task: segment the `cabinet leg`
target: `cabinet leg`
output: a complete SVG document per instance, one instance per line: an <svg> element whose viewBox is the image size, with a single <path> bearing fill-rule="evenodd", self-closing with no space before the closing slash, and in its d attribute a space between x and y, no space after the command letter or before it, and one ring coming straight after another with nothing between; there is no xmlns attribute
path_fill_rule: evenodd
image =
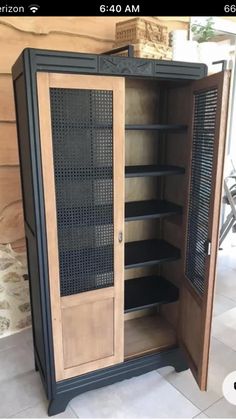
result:
<svg viewBox="0 0 236 419"><path fill-rule="evenodd" d="M184 357L181 352L180 350L178 356L173 365L175 369L176 372L178 373L186 370L190 368L189 367Z"/></svg>
<svg viewBox="0 0 236 419"><path fill-rule="evenodd" d="M64 412L67 406L67 405L71 399L71 397L69 398L61 396L60 397L53 399L49 401L48 412L48 416L51 416Z"/></svg>
<svg viewBox="0 0 236 419"><path fill-rule="evenodd" d="M182 363L184 364L181 364L177 366L175 366L175 371L178 373L189 369L189 367L186 363Z"/></svg>

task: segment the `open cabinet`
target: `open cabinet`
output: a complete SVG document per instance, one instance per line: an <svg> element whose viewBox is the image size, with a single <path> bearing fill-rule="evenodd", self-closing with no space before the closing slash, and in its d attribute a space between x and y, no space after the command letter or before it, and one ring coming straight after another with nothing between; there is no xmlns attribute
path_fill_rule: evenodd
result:
<svg viewBox="0 0 236 419"><path fill-rule="evenodd" d="M206 389L211 318L216 260L228 97L229 72L221 72L207 78L205 65L199 64L57 52L26 49L13 67L13 74L18 132L33 325L35 364L41 375L48 399L50 415L63 411L71 398L82 392L96 388L167 365L173 365L178 372L190 367L200 388Z"/></svg>

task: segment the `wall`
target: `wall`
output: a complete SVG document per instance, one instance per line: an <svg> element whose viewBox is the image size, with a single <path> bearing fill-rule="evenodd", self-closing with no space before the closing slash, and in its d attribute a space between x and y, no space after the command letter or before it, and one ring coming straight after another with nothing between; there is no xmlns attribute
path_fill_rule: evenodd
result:
<svg viewBox="0 0 236 419"><path fill-rule="evenodd" d="M115 36L115 22L129 18L122 17L31 17L1 17L0 22L0 49L1 53L0 68L0 192L0 244L10 243L16 251L22 251L25 245L19 169L15 117L11 76L11 67L22 50L27 47L98 53L112 48ZM164 18L169 30L181 28L186 28L189 19L185 17L172 18L168 17L168 21Z"/></svg>

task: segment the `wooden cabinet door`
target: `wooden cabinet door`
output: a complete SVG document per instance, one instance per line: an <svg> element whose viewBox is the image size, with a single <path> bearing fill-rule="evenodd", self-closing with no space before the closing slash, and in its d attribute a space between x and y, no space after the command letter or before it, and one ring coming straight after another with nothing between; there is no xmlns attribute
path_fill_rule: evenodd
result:
<svg viewBox="0 0 236 419"><path fill-rule="evenodd" d="M225 141L228 100L229 72L221 72L193 83L191 93L191 126L189 130L190 134L188 139L191 149L188 174L189 178L188 199L184 220L184 228L183 233L185 238L184 265L184 277L180 299L180 341L189 361L189 364L199 386L202 390L206 390L213 299L216 263L218 248L218 237L221 197Z"/></svg>
<svg viewBox="0 0 236 419"><path fill-rule="evenodd" d="M124 78L118 77L49 73L40 72L37 76L40 139L45 211L52 326L56 381L62 380L123 361L124 265L124 245L122 239L124 224Z"/></svg>

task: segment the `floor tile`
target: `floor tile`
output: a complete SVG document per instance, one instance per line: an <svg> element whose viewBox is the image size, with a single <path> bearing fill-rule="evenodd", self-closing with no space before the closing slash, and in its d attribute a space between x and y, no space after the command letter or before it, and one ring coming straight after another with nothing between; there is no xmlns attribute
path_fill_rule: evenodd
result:
<svg viewBox="0 0 236 419"><path fill-rule="evenodd" d="M17 347L13 347L0 351L0 382L7 380L19 375L33 370L34 368L33 353L31 348L26 344L21 344Z"/></svg>
<svg viewBox="0 0 236 419"><path fill-rule="evenodd" d="M220 341L234 350L236 350L236 308L234 308L218 316L213 319L212 328L212 335Z"/></svg>
<svg viewBox="0 0 236 419"><path fill-rule="evenodd" d="M218 253L218 266L225 266L231 268L236 269L236 260L235 256L236 248L235 246L223 246L223 250L220 250Z"/></svg>
<svg viewBox="0 0 236 419"><path fill-rule="evenodd" d="M217 260L217 271L221 270L223 268L228 267L227 262L227 251L225 251L225 249L218 251Z"/></svg>
<svg viewBox="0 0 236 419"><path fill-rule="evenodd" d="M41 403L38 403L34 406L23 410L18 413L13 415L12 417L17 418L46 418L48 417L47 410L47 402L43 401L39 402ZM53 418L75 418L77 417L70 407L68 405L67 410L57 415L54 415Z"/></svg>
<svg viewBox="0 0 236 419"><path fill-rule="evenodd" d="M33 342L32 327L30 327L24 331L24 338L27 342L27 343L31 342L29 343Z"/></svg>
<svg viewBox="0 0 236 419"><path fill-rule="evenodd" d="M235 301L236 301L236 270L234 269L224 267L224 268L220 269L217 274L216 287L216 293Z"/></svg>
<svg viewBox="0 0 236 419"><path fill-rule="evenodd" d="M14 347L18 347L23 343L28 342L26 343L31 343L32 341L32 329L31 327L23 331L21 331L10 336L4 338L0 338L0 351Z"/></svg>
<svg viewBox="0 0 236 419"><path fill-rule="evenodd" d="M85 393L73 399L70 404L77 415L81 418L160 418L166 418L173 417L177 418L192 417L201 412L198 409L155 371L147 374L117 383L100 389Z"/></svg>
<svg viewBox="0 0 236 419"><path fill-rule="evenodd" d="M209 388L207 392L200 391L198 386L190 370L184 371L180 373L176 373L173 367L166 367L158 370L158 372L164 377L182 393L186 397L195 405L201 410L205 409L221 397L222 396L221 392L220 394L216 391L214 391L214 388Z"/></svg>
<svg viewBox="0 0 236 419"><path fill-rule="evenodd" d="M34 372L31 372L26 374L17 376L12 379L6 381L0 385L0 417L3 418L11 416L20 411L29 407L33 406L41 400L44 400L44 394L42 384L41 385L39 374Z"/></svg>
<svg viewBox="0 0 236 419"><path fill-rule="evenodd" d="M224 296L216 293L214 297L213 316L217 316L222 314L227 311L235 307L236 307L236 301L235 301Z"/></svg>
<svg viewBox="0 0 236 419"><path fill-rule="evenodd" d="M236 418L236 406L231 404L224 398L222 398L207 409L204 413L206 413L208 417L213 418Z"/></svg>
<svg viewBox="0 0 236 419"><path fill-rule="evenodd" d="M212 389L218 393L222 398L222 385L225 378L229 373L235 370L236 362L236 352L221 342L216 339L212 338L212 342L211 346L209 368L209 374L208 385L209 389Z"/></svg>
<svg viewBox="0 0 236 419"><path fill-rule="evenodd" d="M213 338L211 342L208 382L208 388L207 392L200 391L192 374L189 370L177 374L172 367L165 367L157 371L169 381L172 384L186 397L202 411L218 400L222 397L222 384L225 377L229 372L233 371L236 364L236 352L217 340Z"/></svg>

